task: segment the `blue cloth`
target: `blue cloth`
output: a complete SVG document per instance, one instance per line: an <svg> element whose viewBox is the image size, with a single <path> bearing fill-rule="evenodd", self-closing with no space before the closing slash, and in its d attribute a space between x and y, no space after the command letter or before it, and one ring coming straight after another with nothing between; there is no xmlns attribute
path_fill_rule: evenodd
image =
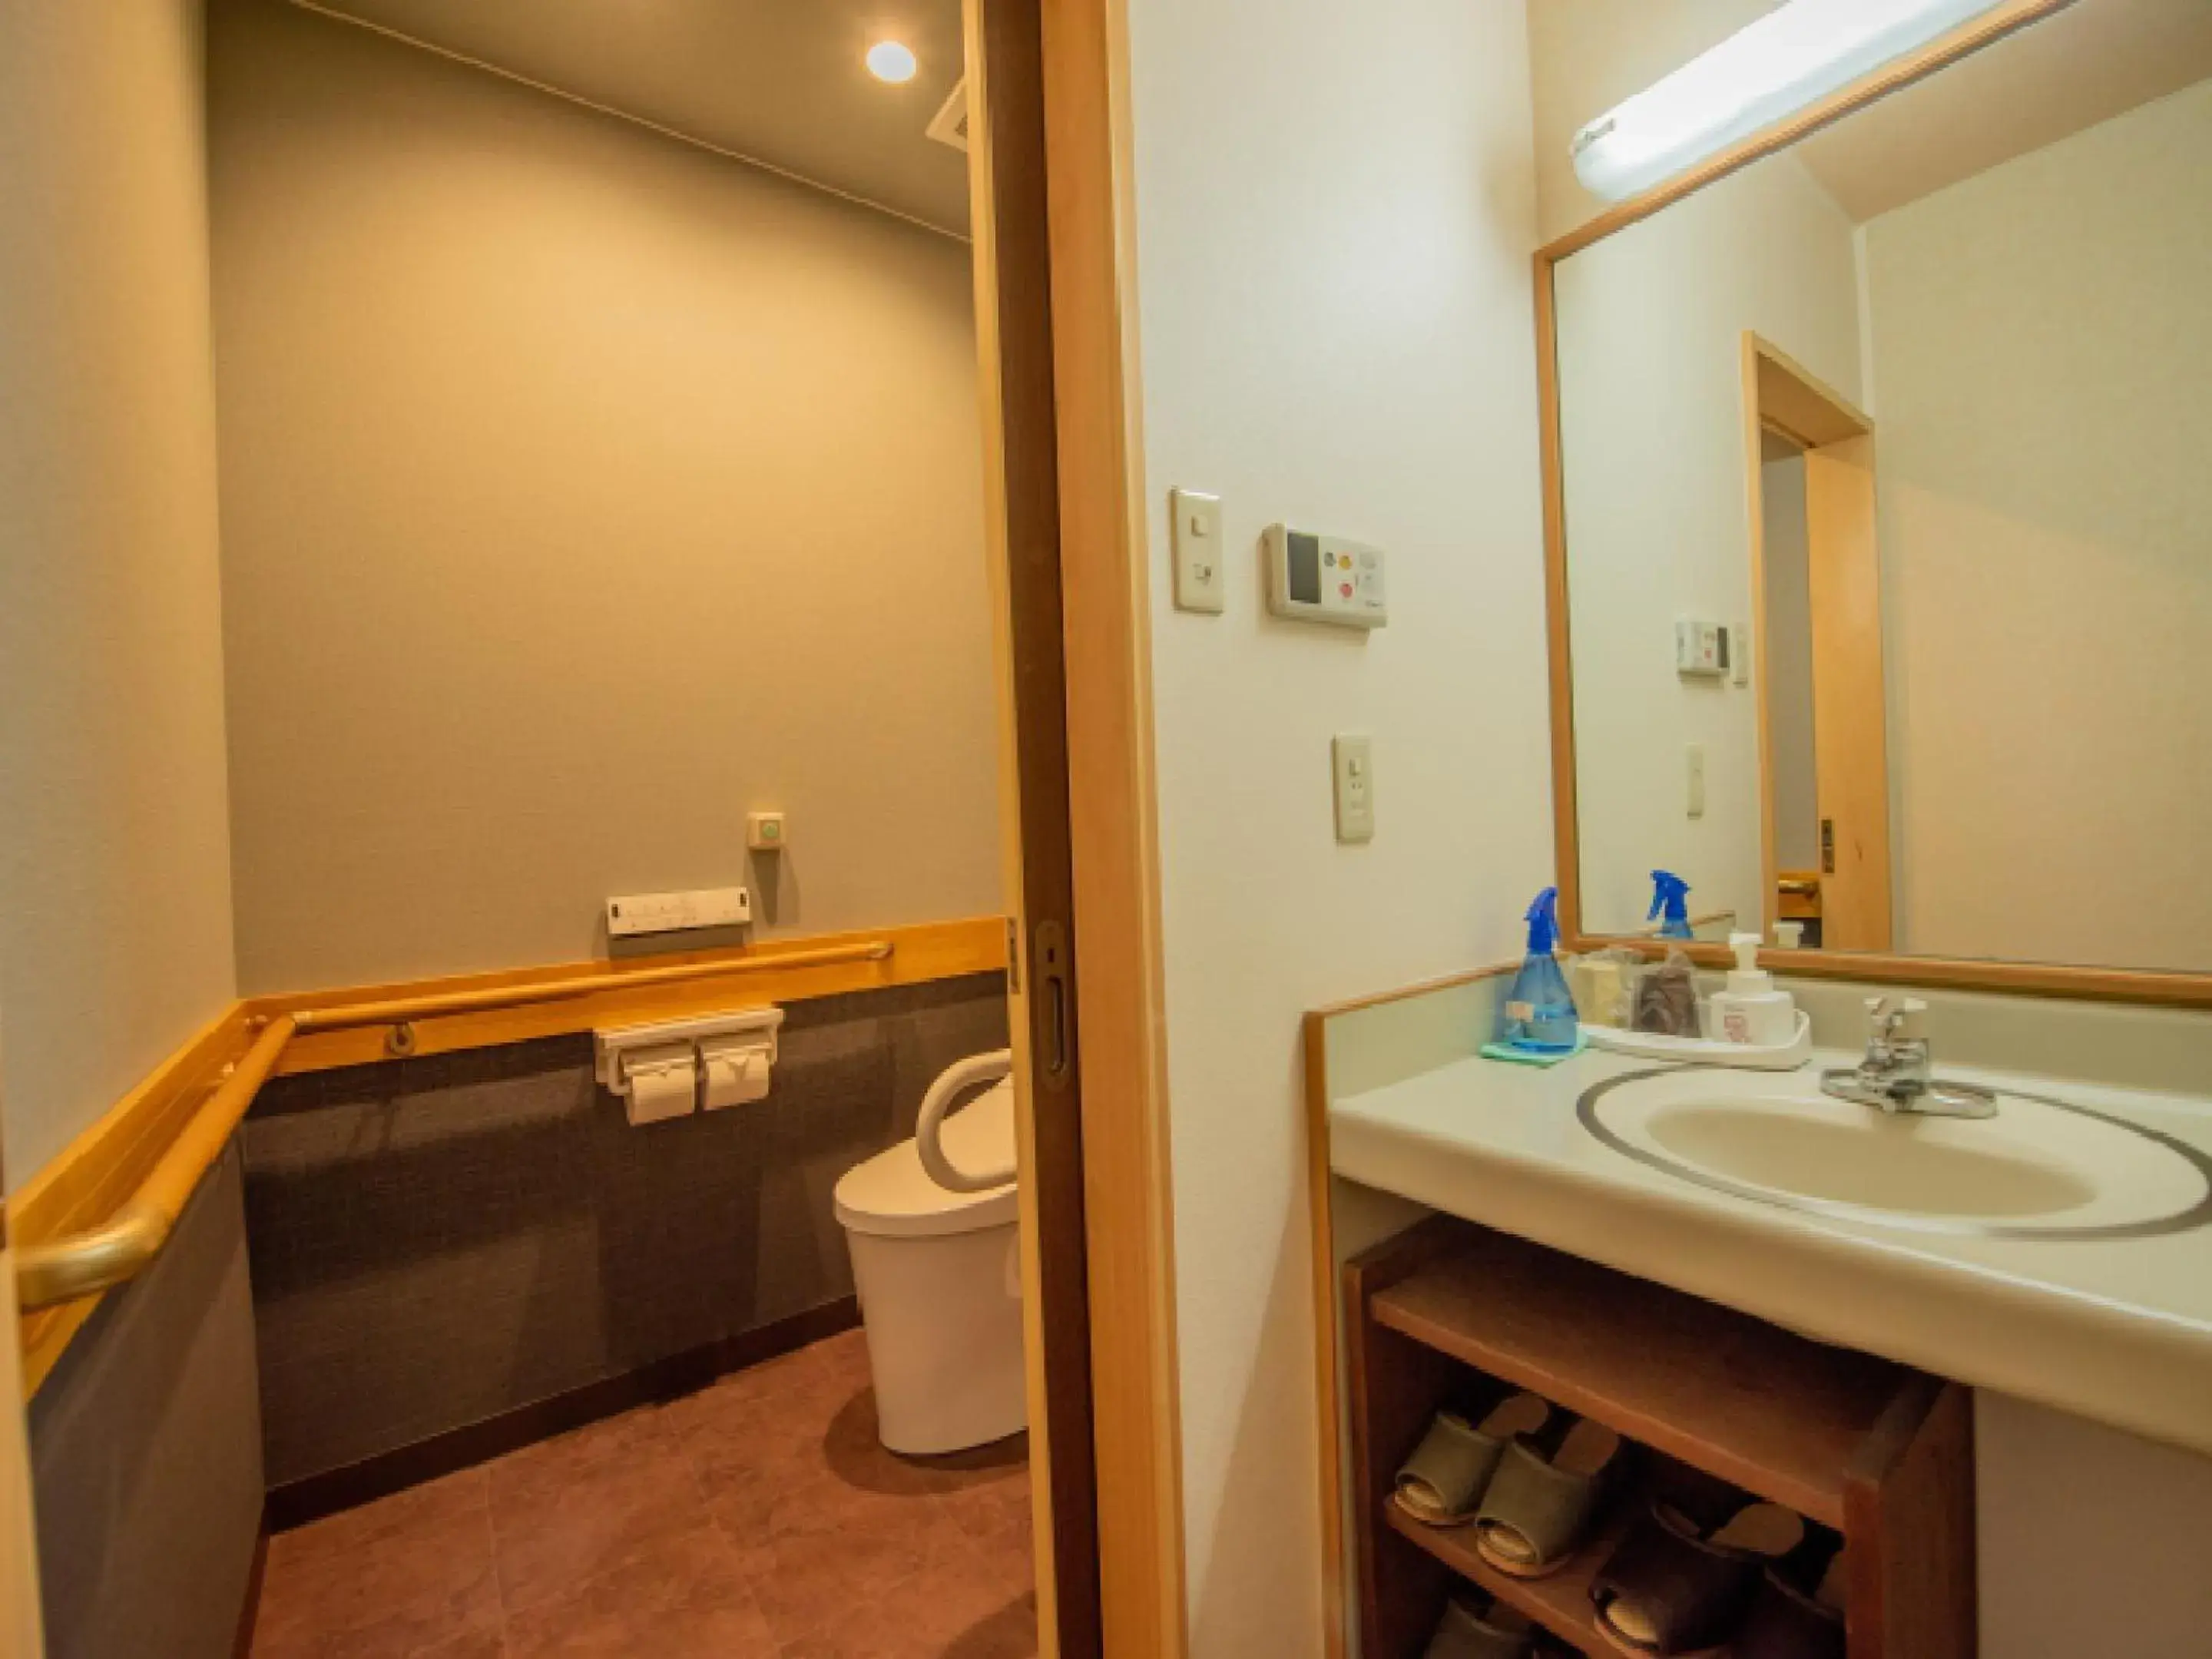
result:
<svg viewBox="0 0 2212 1659"><path fill-rule="evenodd" d="M1574 1047L1571 1051L1555 1054L1540 1053L1521 1048L1503 1042L1492 1042L1485 1044L1479 1051L1482 1057L1496 1060L1545 1067L1559 1064L1583 1052L1587 1045L1586 1037L1578 1031Z"/></svg>

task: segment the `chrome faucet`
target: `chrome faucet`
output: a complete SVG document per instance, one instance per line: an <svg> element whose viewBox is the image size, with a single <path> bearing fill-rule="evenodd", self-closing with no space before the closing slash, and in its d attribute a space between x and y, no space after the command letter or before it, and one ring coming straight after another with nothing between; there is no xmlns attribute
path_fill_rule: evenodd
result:
<svg viewBox="0 0 2212 1659"><path fill-rule="evenodd" d="M1831 1097L1877 1108L1887 1113L1977 1119L1996 1115L1998 1103L1993 1092L1970 1085L1938 1081L1933 1075L1932 1051L1928 1034L1928 1006L1924 1000L1875 996L1865 1000L1869 1022L1867 1049L1856 1069L1831 1069L1822 1073L1821 1091Z"/></svg>

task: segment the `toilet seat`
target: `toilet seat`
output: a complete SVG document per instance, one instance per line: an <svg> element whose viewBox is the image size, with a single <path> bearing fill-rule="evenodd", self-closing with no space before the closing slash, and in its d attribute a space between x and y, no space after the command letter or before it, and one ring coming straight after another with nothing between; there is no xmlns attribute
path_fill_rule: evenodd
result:
<svg viewBox="0 0 2212 1659"><path fill-rule="evenodd" d="M852 1231L883 1237L950 1237L1015 1224L1018 1214L1018 1187L1012 1183L972 1194L955 1193L939 1185L925 1170L915 1140L908 1139L855 1166L839 1180L833 1193L837 1220ZM1011 1080L1001 1080L943 1121L942 1143L947 1156L959 1166L992 1170L1012 1164L1015 1160L1014 1102Z"/></svg>

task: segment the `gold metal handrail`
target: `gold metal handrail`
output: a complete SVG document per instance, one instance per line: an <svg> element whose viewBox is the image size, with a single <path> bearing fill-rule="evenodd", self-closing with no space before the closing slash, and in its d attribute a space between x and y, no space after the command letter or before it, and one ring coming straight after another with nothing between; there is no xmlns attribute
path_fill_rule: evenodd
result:
<svg viewBox="0 0 2212 1659"><path fill-rule="evenodd" d="M19 1249L15 1252L18 1302L27 1313L98 1292L133 1278L150 1264L169 1236L202 1177L217 1159L295 1031L295 1022L282 1015L262 1027L245 1055L232 1067L131 1195L108 1220L98 1226Z"/></svg>

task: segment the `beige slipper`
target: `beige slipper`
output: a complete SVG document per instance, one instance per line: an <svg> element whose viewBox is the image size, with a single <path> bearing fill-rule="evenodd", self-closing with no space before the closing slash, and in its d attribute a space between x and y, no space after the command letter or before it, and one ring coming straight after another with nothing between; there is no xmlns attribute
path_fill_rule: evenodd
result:
<svg viewBox="0 0 2212 1659"><path fill-rule="evenodd" d="M1524 1578L1542 1577L1564 1567L1593 1530L1611 1480L1624 1457L1624 1443L1613 1431L1585 1418L1572 1423L1550 1458L1531 1440L1517 1440L1506 1449L1476 1516L1477 1547L1485 1560L1502 1572Z"/></svg>
<svg viewBox="0 0 2212 1659"><path fill-rule="evenodd" d="M1440 1527L1461 1526L1474 1517L1508 1442L1517 1436L1537 1433L1549 1419L1551 1407L1537 1396L1523 1393L1512 1395L1491 1409L1477 1425L1450 1409L1438 1413L1419 1444L1397 1472L1394 1500L1402 1510L1424 1524Z"/></svg>

